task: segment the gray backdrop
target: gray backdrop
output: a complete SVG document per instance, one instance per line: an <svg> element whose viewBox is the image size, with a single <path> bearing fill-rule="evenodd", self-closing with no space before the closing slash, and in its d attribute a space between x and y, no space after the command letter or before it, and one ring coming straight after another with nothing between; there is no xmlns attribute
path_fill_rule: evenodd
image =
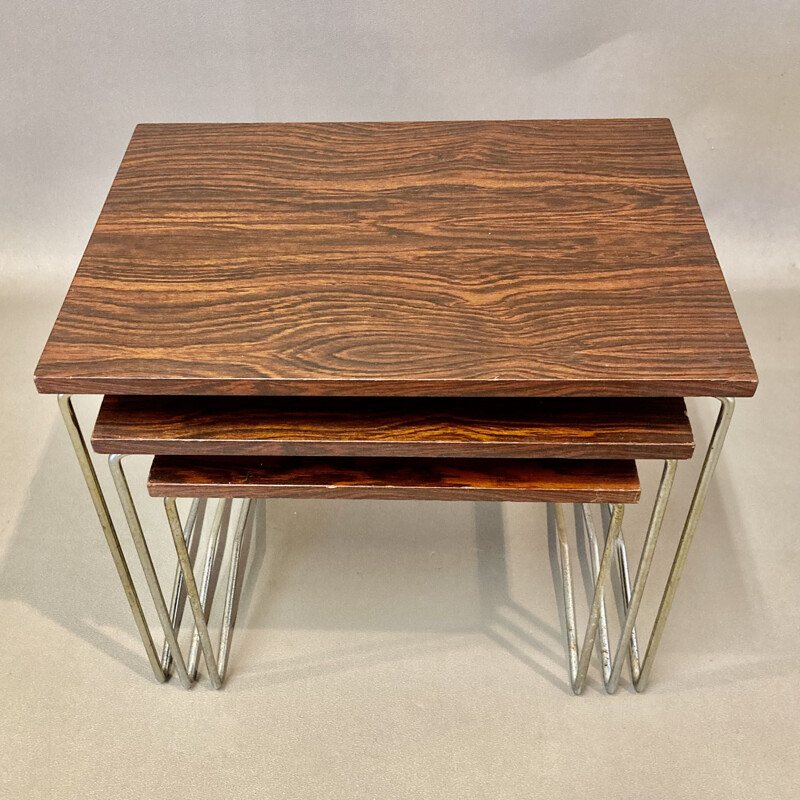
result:
<svg viewBox="0 0 800 800"><path fill-rule="evenodd" d="M644 2L363 2L328 0L136 0L0 0L0 633L0 798L214 797L355 800L566 797L797 798L800 685L800 492L800 416L800 273L797 266L800 169L800 8L797 2ZM756 398L740 401L647 693L636 697L628 685L610 699L593 683L581 699L570 696L544 510L531 504L271 502L262 521L239 614L229 683L221 696L202 684L191 692L153 683L53 398L36 395L31 374L135 123L144 121L344 120L620 116L671 116L762 380ZM132 459L129 466L159 566L175 566L160 504L142 496L147 459ZM638 552L659 465L642 462L643 502L625 512L629 552ZM663 586L679 532L677 511L662 534L650 586ZM689 402L698 445L707 441L715 411L713 401ZM672 503L685 510L698 466L698 458L679 470ZM659 593L646 593L639 624L648 631ZM98 398L79 398L78 413L91 420ZM98 471L111 497L107 468L98 457Z"/></svg>
<svg viewBox="0 0 800 800"><path fill-rule="evenodd" d="M678 0L668 3L616 0L576 3L558 1L356 2L352 0L102 1L3 0L0 30L0 270L7 290L10 279L45 280L54 291L67 286L135 123L142 121L234 121L669 116L673 121L723 266L734 290L751 284L796 285L800 176L800 3Z"/></svg>

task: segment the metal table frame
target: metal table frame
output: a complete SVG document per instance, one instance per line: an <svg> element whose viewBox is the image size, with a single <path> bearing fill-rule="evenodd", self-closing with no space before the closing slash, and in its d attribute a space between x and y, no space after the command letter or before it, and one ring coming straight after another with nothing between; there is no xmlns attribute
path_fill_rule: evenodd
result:
<svg viewBox="0 0 800 800"><path fill-rule="evenodd" d="M193 500L184 526L174 498L165 498L165 507L178 561L169 606L160 586L122 464L124 454L109 455L110 469L163 632L164 642L159 656L125 557L72 402L72 394L58 394L58 404L133 617L156 680L163 682L169 678L171 664L185 689L196 681L199 652L203 654L209 678L214 688L220 689L225 678L236 611L235 596L243 541L254 503L245 498L236 522L218 651L215 655L208 628L211 599L209 589L221 534L231 522L231 500L219 501L211 527L199 587L194 574L194 560L190 555L205 501ZM565 612L571 689L578 695L583 691L594 646L598 638L604 686L609 693L616 691L626 653L634 688L640 692L646 687L675 595L731 421L735 400L719 397L720 408L706 452L644 656L640 656L635 625L678 464L673 459L665 462L637 571L632 586L622 526L624 508L620 503L608 507L602 554L589 506L581 505L594 583L593 595L583 645L579 650L563 503L554 505ZM624 619L612 660L604 595L615 554L618 564ZM188 658L184 658L177 639L187 597L193 617L194 629Z"/></svg>

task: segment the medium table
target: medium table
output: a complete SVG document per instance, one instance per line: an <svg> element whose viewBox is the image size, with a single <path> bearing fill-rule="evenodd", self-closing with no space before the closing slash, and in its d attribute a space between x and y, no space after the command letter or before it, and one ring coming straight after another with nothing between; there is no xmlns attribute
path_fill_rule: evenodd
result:
<svg viewBox="0 0 800 800"><path fill-rule="evenodd" d="M72 393L102 394L131 413L173 421L172 441L190 438L191 412L175 424L174 403L208 408L226 402L241 419L265 414L255 397L321 405L313 422L347 440L346 409L385 399L376 419L403 413L404 403L481 404L468 410L490 432L513 400L512 426L520 426L519 402L548 399L554 408L588 397L615 410L617 427L637 413L637 398L719 397L721 406L642 668L631 666L637 688L646 680L733 411L733 398L755 393L757 375L669 121L663 119L380 123L166 124L137 126L35 372L38 391L58 394L69 432L155 673L164 679L164 660L157 657L71 402ZM499 437L486 433L483 456L527 457L517 430ZM136 515L120 464L121 452L186 453L143 446L112 452L112 469L130 522ZM271 405L271 434L244 438L250 454L268 455L287 411ZM678 455L665 450L655 457L668 459L650 526L658 530ZM118 415L95 439L127 441ZM229 453L208 433L196 456ZM176 647L168 610L159 609L170 649ZM430 447L430 458L452 456L453 443ZM582 457L560 451L551 440L552 458ZM349 425L363 428L364 414L353 414ZM148 558L143 537L135 537L141 558ZM188 474L179 463L171 474Z"/></svg>

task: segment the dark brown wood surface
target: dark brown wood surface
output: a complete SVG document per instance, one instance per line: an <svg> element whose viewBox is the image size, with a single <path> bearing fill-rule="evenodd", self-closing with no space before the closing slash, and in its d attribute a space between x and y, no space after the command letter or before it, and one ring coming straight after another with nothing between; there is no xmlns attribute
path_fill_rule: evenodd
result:
<svg viewBox="0 0 800 800"><path fill-rule="evenodd" d="M758 379L668 119L543 121L301 124L168 124L137 127L36 371L39 391L127 394L600 396L751 395Z"/></svg>
<svg viewBox="0 0 800 800"><path fill-rule="evenodd" d="M155 496L190 497L252 497L378 499L591 502L638 502L640 489L635 461L561 460L541 461L525 459L369 458L250 458L155 456L148 480L148 491Z"/></svg>
<svg viewBox="0 0 800 800"><path fill-rule="evenodd" d="M684 401L679 398L342 398L105 396L92 435L93 449L100 453L284 456L395 456L567 458L691 458L694 441Z"/></svg>

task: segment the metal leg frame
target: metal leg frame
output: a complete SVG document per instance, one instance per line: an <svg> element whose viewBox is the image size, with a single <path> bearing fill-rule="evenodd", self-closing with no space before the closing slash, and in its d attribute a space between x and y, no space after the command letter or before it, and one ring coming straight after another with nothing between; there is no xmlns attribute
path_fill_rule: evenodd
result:
<svg viewBox="0 0 800 800"><path fill-rule="evenodd" d="M728 430L735 405L733 398L718 398L721 406L699 476L644 658L640 659L635 624L677 468L677 461L666 460L635 579L631 588L626 549L622 532L623 504L609 505L611 516L602 555L588 505L581 506L595 586L583 645L579 650L573 591L563 504L554 504L556 527L563 588L571 685L575 695L582 692L598 633L604 686L612 694L617 687L626 650L634 688L640 692L645 688ZM202 650L211 683L218 690L224 681L236 611L236 586L243 539L251 509L251 499L245 499L236 526L217 658L214 653L208 628L210 601L208 593L222 526L230 514L230 500L220 501L212 526L199 590L196 582L190 553L203 503L193 500L184 533L174 497L164 499L178 561L169 608L162 592L122 466L123 454L109 456L111 472L165 637L162 654L159 658L72 403L72 395L58 394L59 407L155 678L162 683L168 678L171 661L185 689L196 679L197 661ZM621 634L612 660L610 648L604 592L614 553L619 571L624 615ZM195 625L188 665L176 640L187 596Z"/></svg>
<svg viewBox="0 0 800 800"><path fill-rule="evenodd" d="M556 503L555 516L563 587L570 674L573 691L579 695L583 689L593 646L598 638L604 684L607 691L613 693L618 685L625 653L627 651L633 685L638 692L643 691L646 686L677 588L729 427L735 404L733 398L718 398L721 406L684 524L681 536L644 657L640 659L635 624L677 469L676 460L666 460L638 568L631 587L626 549L621 527L622 514L620 505L608 505L611 517L601 559L593 520L587 505L581 506L595 588L587 631L582 650L578 652L574 602L563 509ZM623 619L621 632L613 659L611 655L603 589L608 576L612 551L616 552L621 587Z"/></svg>
<svg viewBox="0 0 800 800"><path fill-rule="evenodd" d="M213 526L201 583L202 589L198 589L179 518L175 498L165 498L165 506L180 567L194 618L197 638L202 651L211 683L217 689L221 688L225 677L236 610L236 590L239 564L244 536L250 514L252 499L244 499L237 522L232 548L230 567L218 653L215 657L207 622L210 604L207 594L211 567L215 558L219 532L225 512L222 501ZM196 654L196 647L193 641L193 649Z"/></svg>
<svg viewBox="0 0 800 800"><path fill-rule="evenodd" d="M565 520L564 505L557 502L554 506L559 557L563 584L570 676L572 689L575 694L580 694L584 687L592 652L597 638L600 619L604 604L604 588L609 575L615 544L620 531L624 512L624 504L614 505L608 534L599 563L586 631L582 647L578 649L578 639Z"/></svg>
<svg viewBox="0 0 800 800"><path fill-rule="evenodd" d="M207 624L210 606L207 606L207 597L212 577L212 573L217 556L221 530L225 526L226 530L229 523L232 502L229 498L218 503L217 508L209 536L200 587L199 598L204 611L204 618ZM195 626L190 649L188 664L189 673L192 678L196 678L200 647L200 634L198 628ZM180 562L178 567L180 571Z"/></svg>
<svg viewBox="0 0 800 800"><path fill-rule="evenodd" d="M71 394L58 394L58 404L63 419L147 656L156 680L166 682L172 664L183 686L188 689L196 678L199 650L202 649L211 682L217 688L221 687L226 670L236 611L236 587L243 541L252 501L245 500L236 527L219 647L219 661L215 658L207 626L210 603L208 595L222 527L230 517L231 500L220 501L212 525L204 561L200 590L195 582L190 554L196 537L200 537L200 524L206 500L193 499L184 528L181 523L174 498L164 501L178 557L178 563L168 606L161 588L122 464L124 454L109 455L109 466L141 565L164 633L163 653L159 656L100 484L73 405ZM184 658L177 639L188 596L195 623L188 664Z"/></svg>
<svg viewBox="0 0 800 800"><path fill-rule="evenodd" d="M156 680L163 683L168 677L160 661L134 585L101 487L99 482L72 403L72 396L68 394L58 394L58 402L60 410L108 546L148 658Z"/></svg>
<svg viewBox="0 0 800 800"><path fill-rule="evenodd" d="M184 688L190 688L192 681L189 676L184 658L177 640L175 620L170 616L141 525L122 465L123 454L109 455L109 466L147 583L170 651L176 672ZM185 551L186 545L182 527L179 534Z"/></svg>
<svg viewBox="0 0 800 800"><path fill-rule="evenodd" d="M179 633L185 607L186 597L183 581L183 575L179 565L176 568L170 605L169 612L175 634ZM199 538L202 521L202 516L205 509L205 499L193 499L187 519L184 537L189 551L193 550L195 539ZM165 637L162 649L161 661L163 669L168 672L172 662L172 656L169 643ZM192 671L191 664L187 662L187 671L191 679L195 680L195 675Z"/></svg>
<svg viewBox="0 0 800 800"><path fill-rule="evenodd" d="M637 691L642 692L647 684L653 663L682 573L691 544L697 527L730 424L735 405L734 398L717 398L721 405L687 515L668 579L663 594L638 677L634 674L633 682Z"/></svg>
<svg viewBox="0 0 800 800"><path fill-rule="evenodd" d="M231 500L221 500L217 507L207 544L200 589L194 575L194 563L191 553L194 537L200 535L197 522L204 500L193 499L184 528L181 522L175 498L165 498L165 507L178 561L169 609L165 602L122 465L123 455L111 455L109 459L110 468L165 637L161 663L166 674L171 659L184 688L189 688L196 679L199 654L202 650L210 681L215 689L220 689L224 681L236 611L235 603L238 573L243 541L250 515L252 501L245 498L238 518L231 552L229 576L218 651L219 657L215 656L208 625L212 597L208 596L222 528L230 520ZM187 598L195 622L188 662L184 659L177 638Z"/></svg>
<svg viewBox="0 0 800 800"><path fill-rule="evenodd" d="M646 535L642 553L632 589L630 582L626 550L623 533L620 528L616 539L615 546L622 590L624 618L620 635L610 671L604 670L603 678L606 691L610 693L616 692L626 649L628 654L633 680L637 680L638 670L638 644L635 631L635 624L649 573L677 469L677 461L668 459L665 463L655 502ZM590 518L587 507L583 506L584 516ZM608 631L601 632L608 641ZM601 626L606 623L604 616L600 621Z"/></svg>

